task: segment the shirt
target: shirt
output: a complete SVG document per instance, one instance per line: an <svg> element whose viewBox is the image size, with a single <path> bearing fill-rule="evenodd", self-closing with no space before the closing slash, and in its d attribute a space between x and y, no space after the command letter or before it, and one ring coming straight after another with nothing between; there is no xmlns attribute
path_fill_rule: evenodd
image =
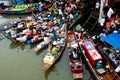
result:
<svg viewBox="0 0 120 80"><path fill-rule="evenodd" d="M76 58L79 56L74 52L73 53L73 57Z"/></svg>
<svg viewBox="0 0 120 80"><path fill-rule="evenodd" d="M112 17L111 16L114 12L112 8L109 8L109 9L107 13L108 18Z"/></svg>
<svg viewBox="0 0 120 80"><path fill-rule="evenodd" d="M95 8L99 9L100 5L99 1L98 3L97 1Z"/></svg>

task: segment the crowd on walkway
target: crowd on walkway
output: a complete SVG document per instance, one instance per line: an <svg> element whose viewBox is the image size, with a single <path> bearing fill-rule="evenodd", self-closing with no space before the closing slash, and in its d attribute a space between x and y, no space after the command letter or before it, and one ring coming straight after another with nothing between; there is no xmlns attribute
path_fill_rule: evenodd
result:
<svg viewBox="0 0 120 80"><path fill-rule="evenodd" d="M100 36L101 38L111 33L119 33L120 35L120 9L114 7L114 5L110 6L105 6L103 10L104 14L103 18L101 19L101 23L100 24L102 28L102 32L101 30Z"/></svg>

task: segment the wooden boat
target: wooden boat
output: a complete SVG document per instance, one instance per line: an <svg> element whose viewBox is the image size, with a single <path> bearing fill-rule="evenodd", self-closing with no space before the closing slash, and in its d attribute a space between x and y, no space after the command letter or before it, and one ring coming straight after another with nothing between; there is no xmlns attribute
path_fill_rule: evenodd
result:
<svg viewBox="0 0 120 80"><path fill-rule="evenodd" d="M108 44L102 41L98 38L99 39L95 39L97 40L96 45L97 45L97 49L101 52L102 55L108 59L114 69L116 70L117 66L118 68L120 64L120 56L119 51L115 49L115 48ZM118 69L118 72L117 72L120 77L120 73Z"/></svg>
<svg viewBox="0 0 120 80"><path fill-rule="evenodd" d="M51 50L47 53L46 54L43 60L44 64L43 68L43 72L44 70L45 72L50 69L51 66L59 59L63 52L66 46L66 39L64 38L62 38L59 40L64 39L63 43L62 44L58 42L60 41L53 41L52 45L53 43L55 47L51 46L53 47L49 47L50 49L48 50ZM52 49L54 48L57 47L57 51L55 55L52 54Z"/></svg>
<svg viewBox="0 0 120 80"><path fill-rule="evenodd" d="M74 79L78 79L83 78L83 72L82 61L79 45L78 47L78 42L76 40L74 32L70 31L68 31L67 40L68 51L68 55L70 66L71 71L73 75L73 77ZM77 54L77 58L74 58L73 55L74 55L73 52L76 51L75 55L76 54Z"/></svg>
<svg viewBox="0 0 120 80"><path fill-rule="evenodd" d="M13 24L10 22L5 22L1 24L0 23L1 28L0 26L0 31L2 35L6 38L7 38L13 42L17 43L21 43L20 42L12 38L11 38L9 34L6 34L7 31L12 28L14 24Z"/></svg>
<svg viewBox="0 0 120 80"><path fill-rule="evenodd" d="M3 6L5 7L0 9L0 13L5 14L19 14L30 13L34 12L39 11L38 7L39 7L38 3L32 3L28 4L25 4L12 6ZM52 6L52 3L48 2L50 3L46 2L43 6L43 9L46 9Z"/></svg>
<svg viewBox="0 0 120 80"><path fill-rule="evenodd" d="M80 39L79 46L80 44L80 48L87 63L91 71L96 79L97 80L120 80L120 78L114 70L113 68L107 59L103 56L99 54L99 53L94 46L92 42L88 40L84 41ZM100 64L99 62L100 60Z"/></svg>

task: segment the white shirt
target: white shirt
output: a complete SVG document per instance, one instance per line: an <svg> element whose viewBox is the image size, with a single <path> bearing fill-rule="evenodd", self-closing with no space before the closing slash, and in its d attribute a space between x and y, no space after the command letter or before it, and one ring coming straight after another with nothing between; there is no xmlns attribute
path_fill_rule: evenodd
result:
<svg viewBox="0 0 120 80"><path fill-rule="evenodd" d="M95 8L99 9L100 5L99 1L98 3L97 1Z"/></svg>
<svg viewBox="0 0 120 80"><path fill-rule="evenodd" d="M109 9L107 13L108 18L112 17L111 16L114 12L112 8L109 8Z"/></svg>
<svg viewBox="0 0 120 80"><path fill-rule="evenodd" d="M72 14L69 15L72 20L74 18Z"/></svg>
<svg viewBox="0 0 120 80"><path fill-rule="evenodd" d="M58 10L59 14L59 15L63 15L63 13L61 9Z"/></svg>
<svg viewBox="0 0 120 80"><path fill-rule="evenodd" d="M48 37L44 37L44 41L47 43L49 43L50 39Z"/></svg>

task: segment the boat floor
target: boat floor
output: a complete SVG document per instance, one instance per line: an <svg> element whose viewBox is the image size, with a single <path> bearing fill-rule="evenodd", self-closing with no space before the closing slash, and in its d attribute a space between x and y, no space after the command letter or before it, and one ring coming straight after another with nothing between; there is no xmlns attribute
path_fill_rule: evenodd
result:
<svg viewBox="0 0 120 80"><path fill-rule="evenodd" d="M116 76L114 71L107 73L101 75L102 78L103 76L104 80L120 80L120 79L114 79L115 77Z"/></svg>
<svg viewBox="0 0 120 80"><path fill-rule="evenodd" d="M73 75L74 79L78 79L83 78L83 73L73 73Z"/></svg>

